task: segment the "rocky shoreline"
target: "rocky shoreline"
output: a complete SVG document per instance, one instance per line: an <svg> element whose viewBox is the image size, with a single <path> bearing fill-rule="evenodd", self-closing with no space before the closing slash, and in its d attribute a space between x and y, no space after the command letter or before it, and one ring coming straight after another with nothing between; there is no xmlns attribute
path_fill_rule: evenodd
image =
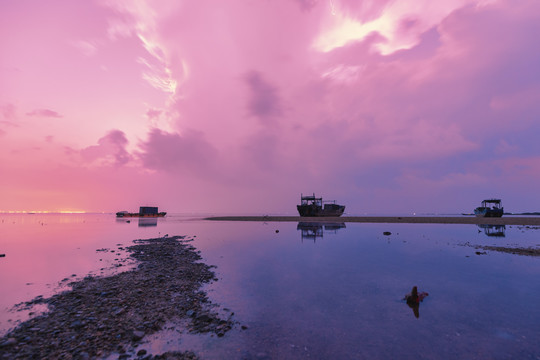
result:
<svg viewBox="0 0 540 360"><path fill-rule="evenodd" d="M193 333L205 333L221 337L236 325L232 318L234 314L226 309L221 309L229 314L223 319L216 310L218 305L210 303L205 292L201 290L202 284L217 280L211 266L202 263L198 251L183 237L176 236L134 241L135 245L120 249L125 251L136 261L134 269L105 277L88 277L70 284L72 289L47 298L38 297L20 306L28 309L35 305L44 304L50 308L48 312L24 322L0 339L0 359L40 359L44 358L81 359L103 358L117 355L119 359L198 359L197 355L190 351L159 354L151 354L144 347L145 336L159 332L167 324L185 324L183 330Z"/></svg>

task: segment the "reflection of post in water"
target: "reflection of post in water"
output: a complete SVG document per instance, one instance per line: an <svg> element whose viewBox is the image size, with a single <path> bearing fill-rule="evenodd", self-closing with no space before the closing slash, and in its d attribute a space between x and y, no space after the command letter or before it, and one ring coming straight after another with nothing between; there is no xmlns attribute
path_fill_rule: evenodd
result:
<svg viewBox="0 0 540 360"><path fill-rule="evenodd" d="M157 226L158 220L158 218L156 217L146 218L140 217L138 222L138 226L141 227L148 227Z"/></svg>
<svg viewBox="0 0 540 360"><path fill-rule="evenodd" d="M478 224L477 226L481 229L483 229L484 233L488 236L493 237L505 237L505 233L506 227L505 225L496 225Z"/></svg>
<svg viewBox="0 0 540 360"><path fill-rule="evenodd" d="M419 308L420 302L422 302L424 298L428 296L428 292L422 292L418 293L417 286L413 286L411 293L407 294L403 299L412 310L416 318L419 318Z"/></svg>
<svg viewBox="0 0 540 360"><path fill-rule="evenodd" d="M325 233L336 233L338 230L346 227L345 223L317 222L299 222L297 226L297 230L301 230L301 236L302 240L307 239L312 239L314 243L317 238L322 238Z"/></svg>

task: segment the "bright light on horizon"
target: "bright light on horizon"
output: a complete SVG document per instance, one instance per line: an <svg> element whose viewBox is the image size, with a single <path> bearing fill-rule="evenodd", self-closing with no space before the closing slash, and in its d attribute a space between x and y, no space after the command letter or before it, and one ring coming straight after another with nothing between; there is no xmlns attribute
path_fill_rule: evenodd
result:
<svg viewBox="0 0 540 360"><path fill-rule="evenodd" d="M86 211L78 210L0 210L0 213L9 214L83 214L87 213Z"/></svg>

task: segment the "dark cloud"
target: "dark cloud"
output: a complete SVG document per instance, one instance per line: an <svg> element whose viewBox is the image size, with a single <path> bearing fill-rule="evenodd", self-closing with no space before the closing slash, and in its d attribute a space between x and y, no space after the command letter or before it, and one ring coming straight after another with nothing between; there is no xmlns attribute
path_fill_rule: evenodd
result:
<svg viewBox="0 0 540 360"><path fill-rule="evenodd" d="M30 112L25 115L32 116L45 117L60 118L63 116L55 111L48 109L36 109L31 112Z"/></svg>
<svg viewBox="0 0 540 360"><path fill-rule="evenodd" d="M120 166L125 164L131 160L131 156L125 148L128 144L128 140L123 132L119 130L112 130L105 136L98 140L98 145L88 147L80 151L81 156L87 161L91 162L100 159L106 161L111 158L115 161L112 163L116 166Z"/></svg>
<svg viewBox="0 0 540 360"><path fill-rule="evenodd" d="M188 172L194 174L206 174L213 169L218 154L216 149L208 142L204 138L203 133L195 131L187 131L181 135L177 133L170 133L157 129L153 129L149 134L148 140L140 145L142 151L139 155L145 168L170 172Z"/></svg>
<svg viewBox="0 0 540 360"><path fill-rule="evenodd" d="M278 94L277 89L267 81L264 78L260 72L252 71L245 76L245 80L251 92L249 97L248 108L251 115L264 119L281 115L283 113L280 100Z"/></svg>

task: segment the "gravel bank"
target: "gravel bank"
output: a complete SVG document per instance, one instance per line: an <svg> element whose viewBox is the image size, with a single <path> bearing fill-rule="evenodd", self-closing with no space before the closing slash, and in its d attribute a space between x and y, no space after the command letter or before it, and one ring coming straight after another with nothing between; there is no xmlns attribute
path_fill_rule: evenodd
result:
<svg viewBox="0 0 540 360"><path fill-rule="evenodd" d="M71 283L72 290L60 293L48 298L38 297L20 306L27 308L37 304L47 304L48 312L23 323L0 339L0 359L89 359L116 356L121 359L197 359L196 353L188 352L176 352L161 354L149 354L144 347L145 336L158 332L166 324L185 324L183 330L195 333L208 333L213 336L222 337L235 326L231 313L223 320L215 310L218 306L209 302L206 294L201 289L202 284L217 280L211 266L201 263L200 254L182 236L140 240L134 240L135 245L124 249L136 262L136 269L105 277L87 277L82 280Z"/></svg>

